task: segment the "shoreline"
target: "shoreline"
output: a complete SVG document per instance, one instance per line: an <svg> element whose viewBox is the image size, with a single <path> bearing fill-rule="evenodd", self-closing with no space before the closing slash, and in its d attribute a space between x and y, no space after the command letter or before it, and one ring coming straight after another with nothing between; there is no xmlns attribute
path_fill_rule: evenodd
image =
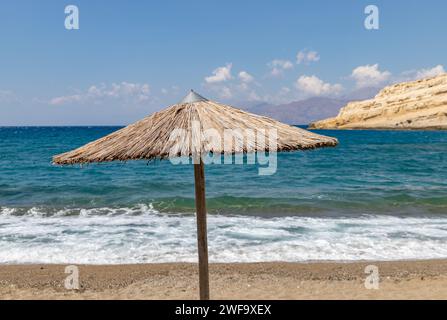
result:
<svg viewBox="0 0 447 320"><path fill-rule="evenodd" d="M214 263L210 264L210 282L211 298L218 299L375 299L447 299L447 258L427 260L393 261L330 262L304 262ZM67 290L64 286L65 279L71 275L64 271L67 265L55 264L22 264L0 265L0 299L198 299L198 274L197 265L193 263L158 263L152 264L94 265L78 265L80 290ZM365 279L370 275L364 271L368 265L378 266L379 275L379 289L365 289Z"/></svg>

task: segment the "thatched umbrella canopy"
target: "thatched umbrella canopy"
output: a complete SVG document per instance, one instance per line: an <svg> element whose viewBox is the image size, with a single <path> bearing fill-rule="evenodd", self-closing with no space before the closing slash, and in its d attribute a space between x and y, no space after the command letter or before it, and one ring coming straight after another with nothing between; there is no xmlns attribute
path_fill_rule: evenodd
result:
<svg viewBox="0 0 447 320"><path fill-rule="evenodd" d="M257 152L287 151L313 149L318 147L335 146L339 143L337 139L317 134L276 121L270 118L253 114L222 104L214 102L203 97L192 91L179 103L171 106L164 110L153 114L135 123L72 151L54 156L53 162L60 165L115 161L162 159L184 156L193 157L194 161L199 260L200 294L201 299L209 299L208 268L208 252L207 245L204 167L202 156L209 153L226 154ZM276 139L274 148L258 138L254 137L249 133L267 131L275 129ZM232 136L231 143L223 138L228 130L240 133ZM213 136L222 137L218 139L211 139L203 133L212 129Z"/></svg>

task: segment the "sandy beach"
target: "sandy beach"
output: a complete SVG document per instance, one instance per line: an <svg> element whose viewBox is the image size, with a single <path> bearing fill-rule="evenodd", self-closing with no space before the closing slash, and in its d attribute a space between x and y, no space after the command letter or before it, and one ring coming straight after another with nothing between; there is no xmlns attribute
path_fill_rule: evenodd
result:
<svg viewBox="0 0 447 320"><path fill-rule="evenodd" d="M426 260L422 261L335 263L285 263L211 264L210 269L212 299L218 299L447 299L447 260ZM164 264L111 265L78 265L80 290L67 290L64 286L64 280L68 275L64 273L66 265L0 265L0 299L196 299L198 295L197 265L185 263ZM366 289L364 285L366 276L364 268L369 265L378 266L380 279L379 289Z"/></svg>

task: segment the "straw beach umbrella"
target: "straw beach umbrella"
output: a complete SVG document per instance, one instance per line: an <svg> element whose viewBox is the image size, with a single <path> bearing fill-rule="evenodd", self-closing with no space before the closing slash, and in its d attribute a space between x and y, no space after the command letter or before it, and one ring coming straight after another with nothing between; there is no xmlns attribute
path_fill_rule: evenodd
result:
<svg viewBox="0 0 447 320"><path fill-rule="evenodd" d="M100 162L135 160L168 159L185 156L192 157L194 165L196 211L199 266L200 299L209 299L208 258L204 166L204 155L214 154L218 155L227 154L286 151L313 149L318 147L333 146L338 144L337 139L320 135L295 127L284 124L269 118L253 114L222 104L214 102L203 97L192 91L179 103L171 106L164 110L155 113L135 123L72 151L54 156L53 162L60 165L81 164ZM252 139L253 135L248 138L249 132L269 131L275 129L275 137L274 146L268 145L261 139ZM218 139L209 139L203 134L207 130L211 130L215 137L225 137L226 131L231 130L237 131L240 135L235 135L232 143Z"/></svg>

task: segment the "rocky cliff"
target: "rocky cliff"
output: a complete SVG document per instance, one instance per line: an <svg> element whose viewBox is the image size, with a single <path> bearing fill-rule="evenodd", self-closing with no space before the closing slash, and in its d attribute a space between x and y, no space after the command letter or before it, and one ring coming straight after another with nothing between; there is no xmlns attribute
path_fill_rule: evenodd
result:
<svg viewBox="0 0 447 320"><path fill-rule="evenodd" d="M389 86L380 91L373 99L355 102L351 102L341 109L339 113L336 117L315 122L310 125L310 129L443 129L447 130L447 74L443 74L436 77L414 81L401 83Z"/></svg>

